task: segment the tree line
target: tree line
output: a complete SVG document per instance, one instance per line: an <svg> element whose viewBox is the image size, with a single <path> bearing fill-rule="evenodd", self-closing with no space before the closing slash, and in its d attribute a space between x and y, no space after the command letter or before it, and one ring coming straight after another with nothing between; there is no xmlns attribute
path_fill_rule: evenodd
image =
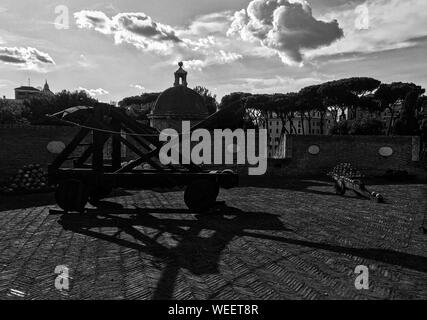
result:
<svg viewBox="0 0 427 320"><path fill-rule="evenodd" d="M21 101L6 99L0 99L0 124L48 124L53 123L45 115L52 114L74 106L93 106L100 102L85 91L70 91L64 90L55 94L49 94L39 93L26 100ZM119 107L124 109L128 115L138 120L143 121L148 120L147 116L151 111L152 107L160 94L160 92L154 92L150 93L144 93L138 96L126 97L119 102ZM216 95L212 94L206 87L198 86L193 89L201 95L207 107L209 114L215 113L218 108L218 104L216 100Z"/></svg>
<svg viewBox="0 0 427 320"><path fill-rule="evenodd" d="M22 101L12 100L0 99L0 124L60 124L46 117L47 114L51 114L76 106L95 106L98 102L95 98L91 97L86 91L76 91L72 92L64 90L55 94L48 94L40 93L35 95L28 99Z"/></svg>
<svg viewBox="0 0 427 320"><path fill-rule="evenodd" d="M256 94L241 92L235 92L225 95L218 104L215 96L207 88L200 86L194 88L203 98L210 114L224 108L242 108L241 117L237 121L236 126L248 128L259 127L268 128L268 121L274 113L277 118L281 120L282 132L287 134L298 133L294 121L297 118L308 125L308 130L302 125L302 135L311 133L312 120L315 113L320 123L320 134L324 134L325 122L328 115L334 121L330 134L382 134L386 129L386 134L411 135L417 135L425 133L427 124L423 117L422 112L427 109L427 98L424 94L426 90L413 83L394 82L390 84L382 83L378 80L366 77L355 77L345 79L336 80L306 87L297 92L268 94ZM71 107L85 105L89 107L99 102L84 91L76 91L72 92L64 90L53 95L38 94L22 103L0 99L0 123L45 123L47 120L45 116ZM154 92L125 98L119 102L119 107L125 109L129 115L141 121L145 121L160 93ZM355 117L355 119L346 119L345 114L354 115L358 112L374 116L387 111L388 119L386 124L374 117ZM397 107L400 103L402 112L397 113Z"/></svg>
<svg viewBox="0 0 427 320"><path fill-rule="evenodd" d="M389 84L382 83L376 79L364 77L351 78L336 80L306 87L297 92L269 94L254 94L242 92L234 92L223 97L219 106L220 109L230 107L242 108L241 126L250 127L258 127L269 128L268 118L271 119L273 113L282 123L282 132L289 134L297 133L294 122L296 117L308 125L308 132L305 132L305 126L301 126L302 134L312 133L311 129L313 114L317 114L320 121L320 133L324 134L324 122L328 113L333 121L332 134L382 134L385 128L387 135L393 134L404 135L419 135L425 128L426 124L423 120L422 112L427 106L427 98L424 94L426 90L413 83L396 82ZM388 118L386 125L375 117L355 117L349 120L345 115L356 115L357 112L361 112L365 115L378 115L382 112L387 112ZM400 114L396 110L400 103L402 107Z"/></svg>

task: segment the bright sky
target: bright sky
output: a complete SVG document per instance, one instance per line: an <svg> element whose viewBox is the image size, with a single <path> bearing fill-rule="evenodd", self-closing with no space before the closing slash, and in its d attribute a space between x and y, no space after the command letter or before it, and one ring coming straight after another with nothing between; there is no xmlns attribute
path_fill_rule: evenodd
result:
<svg viewBox="0 0 427 320"><path fill-rule="evenodd" d="M0 95L13 98L13 88L28 83L28 77L34 87L42 86L46 78L52 91L84 89L102 101L118 101L124 97L152 91L162 91L172 85L177 62L182 60L187 71L189 86L204 85L220 97L234 91L261 92L270 93L295 91L307 85L350 76L370 76L385 82L408 81L427 87L427 0L257 0L126 0L94 1L72 0L0 0Z"/></svg>

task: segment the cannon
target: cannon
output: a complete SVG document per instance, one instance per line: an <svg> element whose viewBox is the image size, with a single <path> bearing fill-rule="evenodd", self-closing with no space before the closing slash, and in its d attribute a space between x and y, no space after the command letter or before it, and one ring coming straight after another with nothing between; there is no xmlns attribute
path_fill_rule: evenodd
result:
<svg viewBox="0 0 427 320"><path fill-rule="evenodd" d="M333 168L327 175L331 177L334 181L334 190L337 195L344 195L346 192L346 190L351 190L357 195L361 197L373 200L379 203L384 202L384 197L380 193L373 191L369 191L366 186L364 180L364 175L360 171L355 168L349 163L341 163Z"/></svg>
<svg viewBox="0 0 427 320"><path fill-rule="evenodd" d="M212 171L204 170L202 166L193 163L177 165L163 165L159 159L159 152L164 142L159 141L159 130L143 124L126 115L122 109L104 103L100 103L93 107L74 107L48 116L53 119L80 127L78 132L68 145L62 150L48 167L48 179L50 184L56 185L55 198L58 206L66 212L71 211L83 212L88 202L95 206L102 199L108 197L114 188L121 188L141 190L153 190L179 188L185 188L184 201L190 210L197 211L205 211L215 204L220 188L228 189L238 186L238 174L230 169ZM192 127L191 131L197 128L204 128L210 130L227 124L226 120L236 118L232 115L240 110L223 109ZM122 162L122 145L137 155L137 158L127 162ZM104 154L104 147L107 142L111 143L111 158L107 159ZM69 121L69 117L81 120Z"/></svg>

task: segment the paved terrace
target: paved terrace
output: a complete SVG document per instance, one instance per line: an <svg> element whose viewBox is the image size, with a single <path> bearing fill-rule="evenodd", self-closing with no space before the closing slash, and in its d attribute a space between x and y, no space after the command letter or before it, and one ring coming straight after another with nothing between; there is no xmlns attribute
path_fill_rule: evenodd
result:
<svg viewBox="0 0 427 320"><path fill-rule="evenodd" d="M184 205L182 192L165 193L121 191L107 201L118 204L105 203L105 209L91 209L84 215L73 214L63 215L53 203L53 194L2 197L0 203L0 298L7 299L304 299L427 299L427 236L420 230L427 205L427 186L419 184L377 184L371 188L386 195L387 203L381 204L357 198L352 193L342 197L333 194L332 186L328 182L313 180L283 182L276 179L268 184L222 191L218 199L226 202L210 214L199 215L189 212ZM68 291L58 291L54 285L56 276L54 272L56 265L67 265L70 273L70 286ZM369 269L370 290L356 290L354 269L358 265L366 265Z"/></svg>

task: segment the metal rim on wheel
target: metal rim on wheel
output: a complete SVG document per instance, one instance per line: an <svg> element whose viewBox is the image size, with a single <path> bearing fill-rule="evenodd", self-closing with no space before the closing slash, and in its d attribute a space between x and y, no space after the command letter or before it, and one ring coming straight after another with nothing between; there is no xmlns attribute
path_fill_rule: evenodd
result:
<svg viewBox="0 0 427 320"><path fill-rule="evenodd" d="M346 191L346 189L344 183L340 180L336 181L335 182L334 187L336 194L340 195L344 195Z"/></svg>

